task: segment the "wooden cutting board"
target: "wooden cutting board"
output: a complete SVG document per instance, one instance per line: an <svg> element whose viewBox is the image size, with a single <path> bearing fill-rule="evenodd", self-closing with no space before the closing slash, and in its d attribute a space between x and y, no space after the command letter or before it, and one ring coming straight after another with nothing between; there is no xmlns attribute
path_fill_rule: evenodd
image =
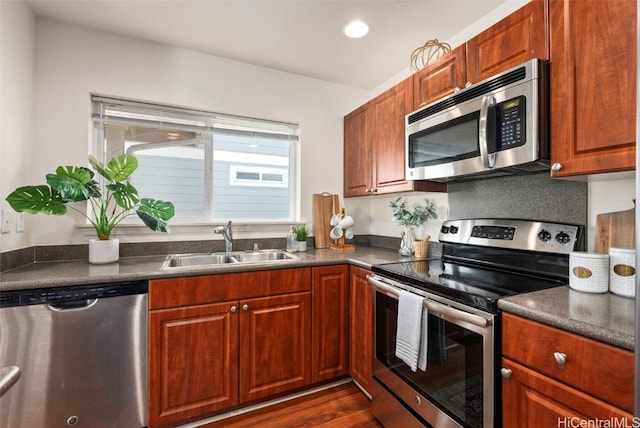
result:
<svg viewBox="0 0 640 428"><path fill-rule="evenodd" d="M625 248L635 248L635 208L629 210L616 212L598 214L596 218L596 226L594 251L600 253L608 253L610 247Z"/></svg>
<svg viewBox="0 0 640 428"><path fill-rule="evenodd" d="M328 248L331 242L333 241L330 237L330 233L332 226L330 225L331 217L335 214L340 212L339 199L337 194L321 193L323 194L313 194L313 220L314 226L315 248Z"/></svg>

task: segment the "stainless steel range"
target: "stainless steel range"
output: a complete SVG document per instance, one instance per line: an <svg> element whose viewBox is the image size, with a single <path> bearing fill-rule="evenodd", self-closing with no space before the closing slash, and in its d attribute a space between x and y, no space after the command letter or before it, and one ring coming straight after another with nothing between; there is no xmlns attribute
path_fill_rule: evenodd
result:
<svg viewBox="0 0 640 428"><path fill-rule="evenodd" d="M491 428L501 426L499 406L500 394L497 368L500 356L500 318L497 303L503 297L568 284L569 252L582 249L582 228L577 225L514 219L467 219L444 221L439 237L443 245L443 256L437 259L374 265L369 280L373 288L375 309L373 405L374 416L387 427L474 427Z"/></svg>

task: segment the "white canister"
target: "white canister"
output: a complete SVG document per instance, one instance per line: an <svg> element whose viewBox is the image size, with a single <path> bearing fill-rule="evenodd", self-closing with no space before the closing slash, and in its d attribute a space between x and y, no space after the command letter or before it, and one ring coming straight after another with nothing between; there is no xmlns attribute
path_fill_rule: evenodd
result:
<svg viewBox="0 0 640 428"><path fill-rule="evenodd" d="M635 249L615 248L609 248L610 261L609 280L609 290L613 293L628 297L635 297L636 265L635 259L636 255Z"/></svg>
<svg viewBox="0 0 640 428"><path fill-rule="evenodd" d="M581 252L571 252L569 259L569 286L573 289L580 291L594 293L604 293L608 291L609 285L609 254Z"/></svg>

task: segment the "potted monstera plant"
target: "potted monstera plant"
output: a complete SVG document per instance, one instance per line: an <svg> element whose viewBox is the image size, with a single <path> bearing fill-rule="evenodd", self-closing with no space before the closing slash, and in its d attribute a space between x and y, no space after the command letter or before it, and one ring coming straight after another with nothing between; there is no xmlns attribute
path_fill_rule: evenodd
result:
<svg viewBox="0 0 640 428"><path fill-rule="evenodd" d="M73 166L59 166L54 173L46 174L46 184L42 185L19 187L5 198L14 211L32 214L63 215L70 209L79 213L91 223L96 231L97 238L89 241L89 262L94 263L109 263L119 260L119 239L111 239L112 230L123 220L134 213L153 231L169 232L170 228L167 221L175 215L175 207L171 202L139 197L137 189L128 181L138 166L138 161L134 156L125 154L113 158L105 165L97 161L93 156L89 156L89 163L92 168ZM96 179L96 173L105 179L104 193ZM82 206L73 203L89 201L89 216Z"/></svg>

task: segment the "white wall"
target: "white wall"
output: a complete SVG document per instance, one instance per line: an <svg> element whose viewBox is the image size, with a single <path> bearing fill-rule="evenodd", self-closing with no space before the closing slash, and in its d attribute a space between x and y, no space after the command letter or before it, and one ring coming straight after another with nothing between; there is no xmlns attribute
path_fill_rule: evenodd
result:
<svg viewBox="0 0 640 428"><path fill-rule="evenodd" d="M1 208L8 209L5 196L17 186L43 182L45 174L60 164L81 164L85 163L90 143L88 112L91 93L200 108L212 111L300 123L302 132L300 218L311 223L311 194L325 191L342 195L342 118L347 113L410 74L408 67L371 92L241 63L195 52L91 30L50 20L35 20L23 2L0 1L0 174ZM93 234L92 229L79 229L74 225L82 220L70 216L53 217L25 215L25 233L15 233L15 216L11 218L11 233L0 235L0 252L36 245L83 243ZM400 195L340 199L355 220L355 233L399 236L400 229L392 223L388 202ZM597 181L589 184L589 248L593 247L593 231L597 213L628 209L635 190L633 178L610 181ZM174 226L172 234L139 234L137 229L119 228L118 233L123 241L198 239L210 239L210 227L184 228ZM509 0L490 15L481 18L464 32L448 40L454 47L523 5L528 0ZM438 206L439 220L427 222L427 232L435 239L440 222L448 216L448 198L444 193L403 194L413 203L428 197ZM240 227L235 228L237 237L280 236L287 227Z"/></svg>
<svg viewBox="0 0 640 428"><path fill-rule="evenodd" d="M300 191L300 212L302 220L310 223L312 219L311 194L323 192L342 193L342 120L349 107L367 97L363 90L246 64L196 52L92 30L47 19L37 19L36 24L36 50L34 138L32 159L25 162L10 154L6 162L25 165L32 169L29 179L12 171L7 173L3 167L2 175L10 185L44 183L44 175L59 165L85 165L90 144L89 110L91 93L202 109L217 112L299 123L302 136L300 162L301 174ZM84 243L93 233L91 229L80 230L74 226L82 218L72 216L52 217L38 215L33 217L34 236L29 245L46 245ZM171 235L157 234L138 234L139 229L118 228L116 235L125 241L196 239L212 239L211 227L185 228L173 226ZM239 227L235 228L236 236L284 236L289 226Z"/></svg>
<svg viewBox="0 0 640 428"><path fill-rule="evenodd" d="M3 210L9 208L4 198L15 188L31 179L30 162L32 150L33 120L33 92L35 35L34 37L35 20L25 3L20 1L0 1L0 172L0 206ZM0 235L0 252L12 249L30 247L32 232L31 219L25 216L26 232L16 233L16 212L10 211L10 233Z"/></svg>

